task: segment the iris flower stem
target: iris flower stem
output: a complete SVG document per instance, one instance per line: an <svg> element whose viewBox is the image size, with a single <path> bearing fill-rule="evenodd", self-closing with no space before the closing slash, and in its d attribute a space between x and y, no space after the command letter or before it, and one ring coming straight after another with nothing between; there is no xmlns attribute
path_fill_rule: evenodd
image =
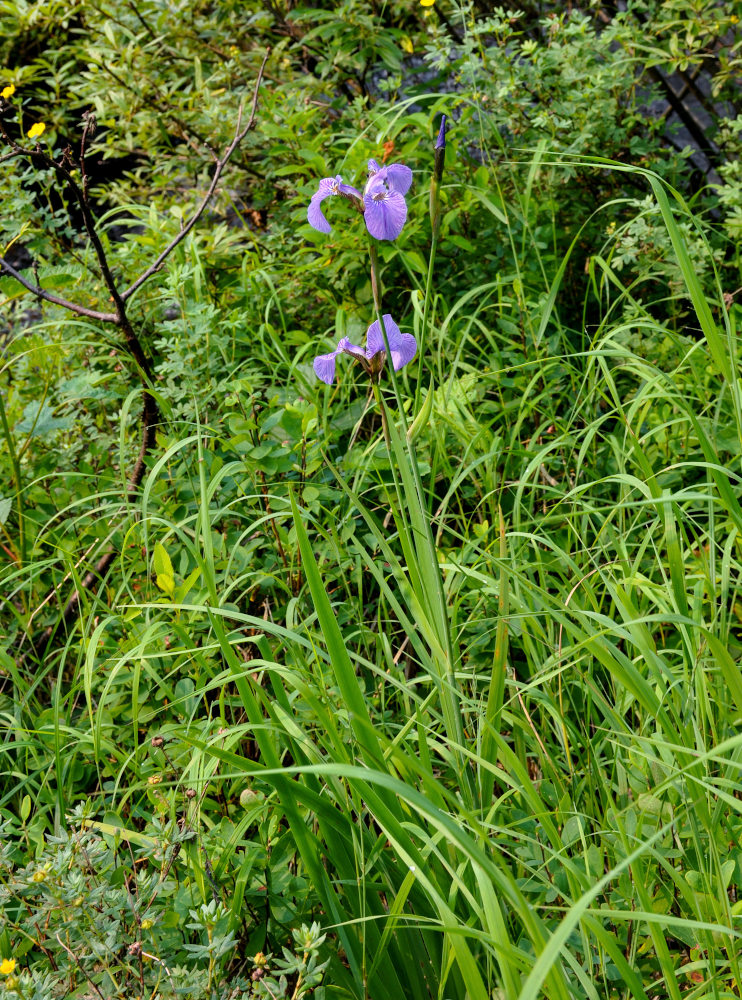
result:
<svg viewBox="0 0 742 1000"><path fill-rule="evenodd" d="M386 355L386 367L389 371L401 424L417 500L425 530L425 540L434 574L440 629L444 633L438 637L443 641L446 659L446 675L442 680L441 695L445 716L454 730L451 734L459 748L464 746L464 733L455 678L455 658L444 586L422 482L413 443L407 435L407 422L402 403L397 376L392 363L391 352L381 306L382 292L378 250L371 238L369 244L372 284L376 317L381 329ZM379 386L374 382L374 392L380 409L389 458L401 512L405 509L404 496L396 472L386 409ZM461 790L467 805L474 807L474 792L461 751L457 749L456 754L459 766ZM432 265L428 274L432 276Z"/></svg>
<svg viewBox="0 0 742 1000"><path fill-rule="evenodd" d="M372 389L381 417L383 433L387 450L391 459L392 448L388 422L388 414L382 398L379 386L377 382L372 382ZM392 462L392 469L394 477L396 490L399 493L400 488L396 476L396 472Z"/></svg>
<svg viewBox="0 0 742 1000"><path fill-rule="evenodd" d="M430 301L432 296L432 284L439 232L439 225L434 224L433 228L427 274L424 300L423 305L423 314L419 346L420 371L416 387L413 408L413 418L418 413L420 402L420 395L422 384L422 369L427 337Z"/></svg>

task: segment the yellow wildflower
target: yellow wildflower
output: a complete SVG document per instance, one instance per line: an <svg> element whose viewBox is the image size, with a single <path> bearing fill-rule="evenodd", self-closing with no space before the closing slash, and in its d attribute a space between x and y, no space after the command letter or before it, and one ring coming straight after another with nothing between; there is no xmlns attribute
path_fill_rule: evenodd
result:
<svg viewBox="0 0 742 1000"><path fill-rule="evenodd" d="M0 974L7 976L12 975L15 970L16 965L16 961L13 959L3 959L0 965Z"/></svg>
<svg viewBox="0 0 742 1000"><path fill-rule="evenodd" d="M150 930L153 925L153 921L148 918L144 918L141 923L141 928L144 930Z"/></svg>
<svg viewBox="0 0 742 1000"><path fill-rule="evenodd" d="M0 93L0 97L7 100L14 94L16 89L14 84L11 83L3 89Z"/></svg>
<svg viewBox="0 0 742 1000"><path fill-rule="evenodd" d="M45 130L46 126L44 122L35 123L27 132L27 137L32 139L41 136Z"/></svg>
<svg viewBox="0 0 742 1000"><path fill-rule="evenodd" d="M435 2L435 0L419 0L421 6L425 7L429 7L433 5Z"/></svg>

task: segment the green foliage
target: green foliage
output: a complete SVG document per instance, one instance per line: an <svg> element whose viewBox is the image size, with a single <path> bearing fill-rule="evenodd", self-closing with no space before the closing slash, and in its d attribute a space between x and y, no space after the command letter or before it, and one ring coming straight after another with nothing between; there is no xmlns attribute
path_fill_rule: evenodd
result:
<svg viewBox="0 0 742 1000"><path fill-rule="evenodd" d="M207 881L208 901L201 902L203 889L189 872L188 855L199 857L194 848L195 833L186 823L157 818L135 834L124 831L115 815L107 815L103 823L88 819L79 807L69 819L69 830L46 838L33 859L25 864L13 829L7 825L4 834L1 895L3 915L0 939L3 954L16 962L15 974L3 980L3 994L42 997L100 995L112 998L139 995L162 998L213 998L287 996L299 997L318 986L330 959L319 961L324 938L317 923L297 929L282 948L282 959L258 951L251 962L234 958L240 935L252 941L272 939L276 925L263 925L248 913L238 914L223 904ZM243 903L248 906L261 878L268 880L268 869L253 851L251 869L243 875ZM207 866L211 838L198 846Z"/></svg>
<svg viewBox="0 0 742 1000"><path fill-rule="evenodd" d="M145 272L203 201L218 156L248 114L259 66L270 47L253 130L242 140L198 224L127 304L133 328L151 359L159 418L136 488L126 486L141 449L142 378L120 329L36 299L7 274L1 277L0 540L5 555L0 660L0 814L3 820L1 958L17 962L0 987L8 996L239 997L507 1000L736 996L740 989L742 631L740 477L739 308L738 23L730 6L705 0L512 9L473 3L174 3L1 3L3 77L17 88L0 114L10 141L44 120L43 149L79 151L83 112L97 117L86 160L99 235L120 289ZM337 198L327 208L333 232L321 237L306 224L306 204L321 177L337 174L360 186L369 156L413 167L408 220L398 242L378 245L384 309L425 348L375 395L352 365L330 390L316 380L310 362L343 335L358 343L375 315L362 220ZM112 308L73 190L30 155L1 161L0 255L47 290L95 311ZM672 72L700 88L718 175L699 185L693 157L653 105ZM429 282L428 190L439 113L450 116L439 237Z"/></svg>

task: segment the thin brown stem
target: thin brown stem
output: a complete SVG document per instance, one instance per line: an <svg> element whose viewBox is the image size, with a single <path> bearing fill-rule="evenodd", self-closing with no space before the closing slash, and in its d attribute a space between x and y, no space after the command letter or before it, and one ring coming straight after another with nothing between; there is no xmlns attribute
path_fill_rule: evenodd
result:
<svg viewBox="0 0 742 1000"><path fill-rule="evenodd" d="M4 258L0 257L0 274L5 273L9 275L29 291L45 301L58 305L76 314L99 321L117 324L118 320L116 313L106 313L93 310L50 293L29 281L19 272L8 263Z"/></svg>
<svg viewBox="0 0 742 1000"><path fill-rule="evenodd" d="M82 179L82 195L85 202L88 203L88 197L89 179L86 168L86 162L87 144L88 136L94 136L96 128L96 119L92 112L88 111L83 114L84 124L80 147L80 155L79 159Z"/></svg>
<svg viewBox="0 0 742 1000"><path fill-rule="evenodd" d="M215 168L211 183L204 198L195 213L157 258L132 284L121 293L121 301L125 303L139 287L162 267L165 261L188 234L198 221L205 210L215 191L222 173L236 147L255 126L258 95L265 66L270 54L268 50L262 61L254 89L250 117L246 126L241 130L242 106L238 111L238 120L234 137L220 158L216 160Z"/></svg>
<svg viewBox="0 0 742 1000"><path fill-rule="evenodd" d="M85 194L74 178L68 165L73 162L69 151L65 152L59 162L55 160L39 146L32 150L24 150L31 159L54 171L63 178L79 206L87 235L93 247L104 283L116 308L114 313L91 317L114 323L122 329L129 348L138 365L146 375L150 377L150 365L145 353L127 318L123 299L120 294L98 231L95 219ZM27 283L18 276L18 272L8 271L27 288ZM56 303L70 308L71 304L59 299ZM70 309L79 313L80 307Z"/></svg>
<svg viewBox="0 0 742 1000"><path fill-rule="evenodd" d="M62 940L58 933L55 933L55 937L60 945L74 961L82 973L85 978L98 996L103 1000L105 1000L105 998L94 981L87 972L77 956Z"/></svg>

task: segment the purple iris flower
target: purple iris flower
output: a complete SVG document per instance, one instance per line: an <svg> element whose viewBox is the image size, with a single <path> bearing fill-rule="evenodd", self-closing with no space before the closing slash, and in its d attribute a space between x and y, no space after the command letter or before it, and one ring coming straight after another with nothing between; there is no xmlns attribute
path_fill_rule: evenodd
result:
<svg viewBox="0 0 742 1000"><path fill-rule="evenodd" d="M369 178L363 195L364 217L368 231L375 238L381 240L394 240L399 236L407 218L407 205L404 197L412 184L412 170L403 164L392 164L380 167L373 158L368 164Z"/></svg>
<svg viewBox="0 0 742 1000"><path fill-rule="evenodd" d="M368 231L375 238L381 240L394 240L399 236L406 220L407 212L405 196L412 182L412 170L403 164L390 164L382 167L373 159L368 162L368 179L363 195L355 188L344 183L340 175L320 180L318 191L311 198L307 213L307 220L313 228L322 233L331 233L331 228L320 205L325 198L335 195L344 197L363 213Z"/></svg>
<svg viewBox="0 0 742 1000"><path fill-rule="evenodd" d="M341 338L336 349L328 354L317 356L313 364L314 370L318 378L327 384L334 383L337 354L346 353L359 362L370 377L377 380L383 368L386 358L386 350L380 322L376 321L368 327L366 349L354 345L346 338ZM410 334L402 334L390 314L384 314L383 318L394 370L398 370L411 361L416 356L417 346L415 338Z"/></svg>
<svg viewBox="0 0 742 1000"><path fill-rule="evenodd" d="M311 198L307 213L308 221L313 228L323 233L331 233L331 228L322 211L321 204L324 199L330 196L339 195L353 202L357 207L361 208L361 194L353 187L344 183L339 174L334 178L327 178L320 180L319 189Z"/></svg>

